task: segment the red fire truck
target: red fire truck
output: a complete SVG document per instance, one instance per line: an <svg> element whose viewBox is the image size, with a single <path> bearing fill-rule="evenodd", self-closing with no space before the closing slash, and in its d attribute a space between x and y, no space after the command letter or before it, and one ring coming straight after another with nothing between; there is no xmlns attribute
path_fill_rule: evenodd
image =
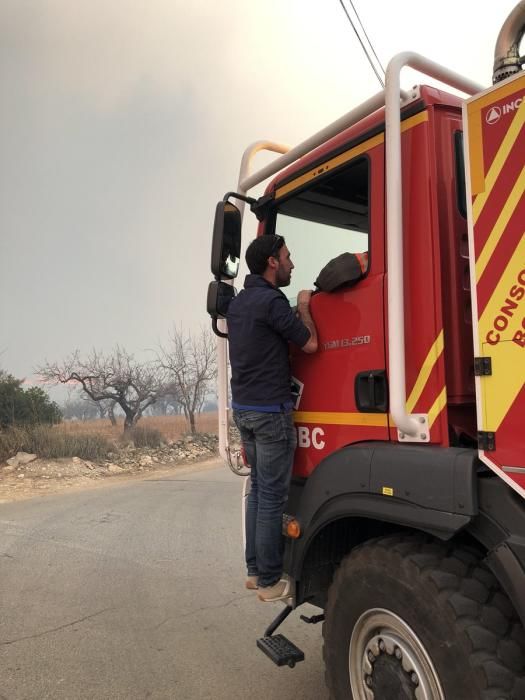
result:
<svg viewBox="0 0 525 700"><path fill-rule="evenodd" d="M419 55L403 52L388 63L385 89L294 149L263 140L250 146L243 155L237 191L228 193L216 209L208 306L219 341L220 450L233 469L243 470L228 442L227 329L224 318L241 256L241 221L246 202L258 218L258 235L283 234L296 264L292 285L285 289L292 303L299 288L311 287L323 266L343 253L367 253L367 266L335 291L315 291L310 304L319 337L319 351L311 355L291 350L298 441L291 490L283 525L286 536L285 571L295 584L293 596L257 644L279 665L293 665L304 657L296 645L274 631L288 614L306 601L321 609L309 622L322 621L327 684L334 699L525 700L525 407L525 80L518 48L525 29L525 4L522 0L504 23L496 44L494 85L487 89ZM425 84L403 93L399 73L407 65L466 94L465 100ZM263 149L279 154L270 165L252 173L252 158ZM252 187L274 176L259 200L246 195Z"/></svg>

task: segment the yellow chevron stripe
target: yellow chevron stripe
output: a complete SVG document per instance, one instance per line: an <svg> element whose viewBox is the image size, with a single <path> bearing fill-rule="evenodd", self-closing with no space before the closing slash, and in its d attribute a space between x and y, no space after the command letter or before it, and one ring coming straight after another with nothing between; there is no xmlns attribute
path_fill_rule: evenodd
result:
<svg viewBox="0 0 525 700"><path fill-rule="evenodd" d="M406 407L407 413L412 413L417 402L421 396L432 370L436 364L440 355L442 354L444 347L444 335L442 329L436 340L430 349L424 361L418 376L411 393L406 403Z"/></svg>
<svg viewBox="0 0 525 700"><path fill-rule="evenodd" d="M478 326L479 340L483 355L490 356L492 361L492 375L479 379L482 395L482 429L488 431L496 431L499 427L525 382L525 372L524 349L511 340L515 333L522 328L525 301L520 300L518 308L514 310L514 315L509 318L507 329L500 332L500 340L494 346L486 342L487 335L493 327L494 319L499 316L505 317L501 310L508 296L509 290L515 283L524 266L525 256L525 233L519 242L480 319Z"/></svg>
<svg viewBox="0 0 525 700"><path fill-rule="evenodd" d="M439 415L443 409L446 405L447 401L447 395L446 388L445 386L430 409L428 413L428 423L430 429Z"/></svg>
<svg viewBox="0 0 525 700"><path fill-rule="evenodd" d="M348 162L354 158L370 150L380 144L384 142L385 134L382 132L355 147L336 156L310 170L286 184L276 189L275 198L277 200L294 190L335 168ZM401 132L404 132L424 122L428 121L429 117L427 111L423 111L406 120L401 123Z"/></svg>
<svg viewBox="0 0 525 700"><path fill-rule="evenodd" d="M476 278L479 283L479 281L507 225L525 190L525 166L524 166L516 181L514 186L480 254L476 263Z"/></svg>
<svg viewBox="0 0 525 700"><path fill-rule="evenodd" d="M294 423L321 424L344 425L355 426L388 427L388 418L387 414L375 414L355 412L320 412L296 411L294 414Z"/></svg>
<svg viewBox="0 0 525 700"><path fill-rule="evenodd" d="M476 222L484 207L501 172L506 160L520 133L522 127L525 122L525 99L518 109L491 165L485 179L485 186L484 191L477 195L474 201L472 209L473 217L473 221ZM480 143L479 148L482 148Z"/></svg>

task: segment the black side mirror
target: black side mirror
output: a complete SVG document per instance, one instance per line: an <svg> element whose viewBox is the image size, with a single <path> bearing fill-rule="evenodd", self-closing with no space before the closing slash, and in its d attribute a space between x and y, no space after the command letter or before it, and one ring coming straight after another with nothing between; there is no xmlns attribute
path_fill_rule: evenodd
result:
<svg viewBox="0 0 525 700"><path fill-rule="evenodd" d="M236 291L232 285L224 282L215 280L209 283L207 301L207 312L213 317L225 318L227 314L229 304L235 295Z"/></svg>
<svg viewBox="0 0 525 700"><path fill-rule="evenodd" d="M229 202L222 201L217 204L214 223L212 244L211 263L211 270L216 279L234 279L238 273L240 261L241 239L241 214L237 207Z"/></svg>
<svg viewBox="0 0 525 700"><path fill-rule="evenodd" d="M227 337L227 335L218 330L217 323L218 318L225 318L227 313L230 302L236 294L236 290L232 285L222 281L215 280L209 283L207 298L207 311L210 315L212 319L212 328L215 334L221 337Z"/></svg>

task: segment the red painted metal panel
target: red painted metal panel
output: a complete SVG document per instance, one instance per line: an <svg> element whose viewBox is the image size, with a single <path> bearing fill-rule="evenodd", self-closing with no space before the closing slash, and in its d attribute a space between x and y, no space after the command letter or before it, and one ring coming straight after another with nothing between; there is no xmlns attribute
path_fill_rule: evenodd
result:
<svg viewBox="0 0 525 700"><path fill-rule="evenodd" d="M298 409L300 413L340 413L339 420L347 420L347 424L327 423L310 416L307 423L297 419L299 441L295 459L294 474L306 477L324 457L345 445L364 440L388 440L387 417L379 415L375 417L379 425L355 425L355 421L361 419L355 404L354 384L356 374L367 369L385 369L384 320L383 314L384 274L384 145L380 144L368 152L370 163L370 270L366 278L352 288L333 293L317 293L312 298L312 312L318 331L319 351L312 355L307 355L298 350L292 354L292 372L304 385ZM311 440L314 428L323 430L316 441ZM365 338L367 342L351 344L354 338ZM307 429L310 439L300 437L306 436Z"/></svg>
<svg viewBox="0 0 525 700"><path fill-rule="evenodd" d="M472 434L475 413L473 409L472 352L468 313L469 302L468 275L465 266L467 251L465 224L457 208L454 131L460 129L459 110L460 100L432 88L422 88L422 101L429 106L412 124L406 124L402 136L405 286L407 406L410 412L428 413L432 424L430 438L433 444L448 445L449 409L446 402L448 389L452 422L458 430ZM304 384L296 421L301 439L296 455L295 475L308 476L323 457L347 444L370 439L398 439L396 427L388 425L388 416L363 424L357 411L354 394L355 375L361 370L385 368L387 304L386 297L385 254L384 143L379 143L368 152L371 166L371 268L367 278L351 289L333 294L318 294L312 298L312 310L318 327L320 350L311 357L296 351L292 356L292 373ZM384 118L383 109L321 147L279 175L266 190L271 191L311 164L342 150L343 145L378 133ZM370 336L370 344L334 347L329 341L350 338ZM338 420L328 421L327 414L340 414Z"/></svg>

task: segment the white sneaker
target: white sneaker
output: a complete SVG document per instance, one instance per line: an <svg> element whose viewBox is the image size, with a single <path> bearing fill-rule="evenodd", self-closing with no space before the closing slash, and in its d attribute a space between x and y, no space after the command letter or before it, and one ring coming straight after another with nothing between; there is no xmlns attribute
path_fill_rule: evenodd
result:
<svg viewBox="0 0 525 700"><path fill-rule="evenodd" d="M282 579L271 587L259 587L258 598L263 602L277 602L292 597L292 582L288 579Z"/></svg>

